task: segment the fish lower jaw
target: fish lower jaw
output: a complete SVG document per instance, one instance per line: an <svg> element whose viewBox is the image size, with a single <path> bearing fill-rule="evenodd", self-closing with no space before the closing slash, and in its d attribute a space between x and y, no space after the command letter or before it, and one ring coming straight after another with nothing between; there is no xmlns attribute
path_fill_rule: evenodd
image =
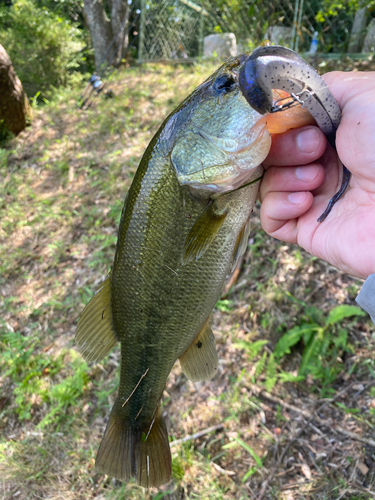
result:
<svg viewBox="0 0 375 500"><path fill-rule="evenodd" d="M227 163L221 165L217 165L197 171L180 179L181 185L186 185L189 189L192 195L198 198L206 199L214 195L218 195L235 190L252 180L253 173L262 163L268 154L271 146L271 137L266 126L262 132L260 139L257 143L253 143L237 152L226 153L227 159Z"/></svg>

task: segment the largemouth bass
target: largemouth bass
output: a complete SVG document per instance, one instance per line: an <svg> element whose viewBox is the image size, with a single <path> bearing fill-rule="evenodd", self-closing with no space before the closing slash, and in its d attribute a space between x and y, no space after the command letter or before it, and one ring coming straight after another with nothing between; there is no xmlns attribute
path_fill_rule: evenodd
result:
<svg viewBox="0 0 375 500"><path fill-rule="evenodd" d="M263 170L261 163L270 151L271 139L266 118L250 107L241 92L238 83L239 68L246 58L245 54L229 60L201 85L166 119L145 151L125 201L122 213L114 262L110 274L84 310L79 320L75 341L88 362L97 362L107 354L118 340L121 344L121 372L118 396L110 415L106 430L96 458L96 467L98 471L126 481L133 477L143 487L158 486L168 481L171 474L171 457L166 426L159 408L167 378L176 360L180 360L182 370L191 381L209 380L217 371L218 359L209 320L210 313L218 299L227 275L247 246L250 214L256 199Z"/></svg>
<svg viewBox="0 0 375 500"><path fill-rule="evenodd" d="M240 87L245 97L251 106L261 114L272 113L277 113L298 104L302 105L314 118L317 124L326 136L329 143L336 151L336 131L341 120L341 111L337 102L325 82L315 70L308 63L292 50L281 46L262 46L252 52L240 69ZM341 186L337 193L333 196L323 214L318 218L318 222L324 221L334 205L344 193L348 186L351 174L347 168L342 164L343 173ZM275 104L274 89L280 89L287 92L293 99L280 99Z"/></svg>

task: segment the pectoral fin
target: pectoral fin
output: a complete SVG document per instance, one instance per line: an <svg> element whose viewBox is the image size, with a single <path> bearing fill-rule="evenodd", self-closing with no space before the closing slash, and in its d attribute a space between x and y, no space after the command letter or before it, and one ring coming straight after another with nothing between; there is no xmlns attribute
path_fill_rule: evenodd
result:
<svg viewBox="0 0 375 500"><path fill-rule="evenodd" d="M208 322L207 322L197 337L186 352L181 356L180 361L182 370L189 379L194 382L211 379L215 374L218 368L218 357L214 342L214 336Z"/></svg>
<svg viewBox="0 0 375 500"><path fill-rule="evenodd" d="M115 333L113 325L110 297L110 274L102 284L94 296L86 306L79 319L75 339L76 343L82 355L87 362L97 362L109 353L118 340Z"/></svg>
<svg viewBox="0 0 375 500"><path fill-rule="evenodd" d="M227 212L219 212L214 202L211 201L210 203L192 227L186 239L183 251L182 260L182 264L185 265L194 260L198 260L203 255L214 239L222 225L227 214Z"/></svg>

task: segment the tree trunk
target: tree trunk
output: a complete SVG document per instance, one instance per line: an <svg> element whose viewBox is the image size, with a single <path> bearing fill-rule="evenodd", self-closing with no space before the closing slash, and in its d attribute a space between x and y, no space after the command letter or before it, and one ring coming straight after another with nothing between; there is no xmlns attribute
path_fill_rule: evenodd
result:
<svg viewBox="0 0 375 500"><path fill-rule="evenodd" d="M115 66L119 64L126 48L128 44L128 38L127 34L128 26L129 8L127 0L108 0L108 4L111 12L111 20L109 22L104 9L103 0L84 0L84 9L94 48L96 69L99 70L101 65L107 62Z"/></svg>
<svg viewBox="0 0 375 500"><path fill-rule="evenodd" d="M107 19L102 0L84 0L84 9L93 44L95 57L95 66L98 71L100 67L104 62L107 54L107 51L112 41L112 31L111 26Z"/></svg>
<svg viewBox="0 0 375 500"><path fill-rule="evenodd" d="M22 85L14 70L10 59L4 47L0 44L0 123L0 128L2 124L9 131L16 135L20 133L27 125L31 118L31 109L27 98L23 90Z"/></svg>
<svg viewBox="0 0 375 500"><path fill-rule="evenodd" d="M116 41L116 46L118 45L117 53L114 59L114 65L118 66L120 63L126 49L128 45L128 37L127 33L128 29L129 7L127 0L112 0L111 19L112 31L114 36L118 35Z"/></svg>
<svg viewBox="0 0 375 500"><path fill-rule="evenodd" d="M357 53L361 52L362 45L366 30L366 24L367 20L368 8L364 7L357 10L354 20L351 32L349 44L348 49L348 53Z"/></svg>

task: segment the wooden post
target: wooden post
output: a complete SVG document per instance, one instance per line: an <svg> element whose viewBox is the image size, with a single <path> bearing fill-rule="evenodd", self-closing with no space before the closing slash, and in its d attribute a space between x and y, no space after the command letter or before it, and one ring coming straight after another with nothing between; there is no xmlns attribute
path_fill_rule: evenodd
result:
<svg viewBox="0 0 375 500"><path fill-rule="evenodd" d="M138 50L138 63L142 62L143 56L143 52L144 46L143 48L144 40L144 22L146 6L146 2L145 0L141 0L141 4L140 23L139 39Z"/></svg>
<svg viewBox="0 0 375 500"><path fill-rule="evenodd" d="M201 9L199 16L200 14L199 25L199 42L198 53L199 57L202 57L203 56L204 46L204 15L202 10Z"/></svg>

